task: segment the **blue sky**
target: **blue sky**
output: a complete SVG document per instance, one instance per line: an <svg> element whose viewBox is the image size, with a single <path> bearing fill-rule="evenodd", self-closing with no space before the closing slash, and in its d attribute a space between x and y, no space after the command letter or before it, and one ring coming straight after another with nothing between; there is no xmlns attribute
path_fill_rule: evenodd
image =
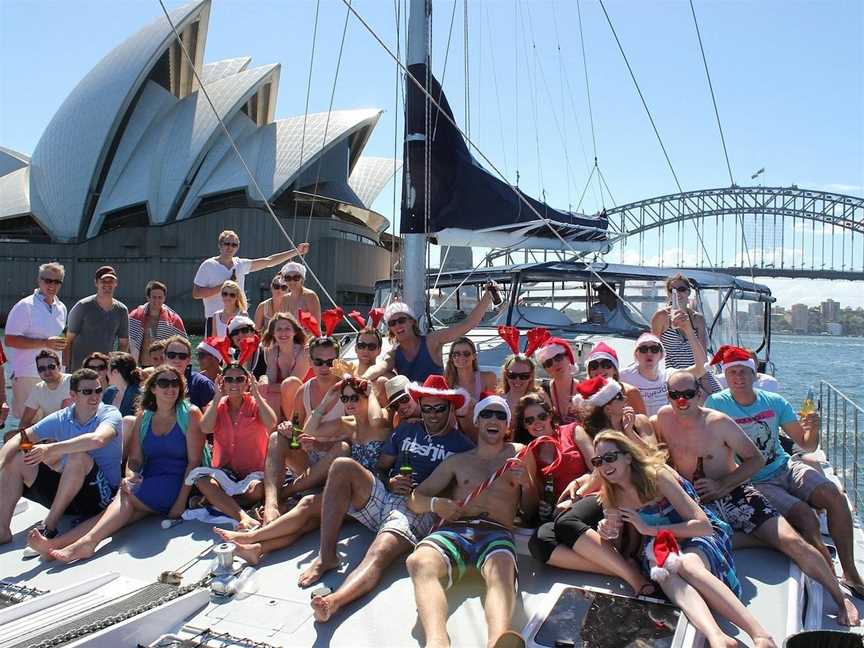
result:
<svg viewBox="0 0 864 648"><path fill-rule="evenodd" d="M746 185L755 169L767 169L759 181L864 195L864 4L859 1L695 1L736 182ZM512 183L518 169L521 188L559 207L576 206L589 174L593 154L575 1L471 0L468 21L471 135ZM109 50L140 27L162 15L157 0L76 0L71 2L4 0L0 5L0 144L29 154L59 104L78 81ZM607 0L606 5L685 190L729 185L688 2ZM677 191L600 6L595 0L582 0L581 5L599 164L618 204ZM205 60L251 55L254 64L282 63L277 118L303 113L316 2L310 0L248 1L213 0ZM365 152L374 155L393 155L394 132L401 135L394 63L354 18L350 18L334 104L336 108L380 106L385 112ZM322 0L309 110L328 109L346 9L340 0ZM816 303L829 294L845 304L864 305L861 287L841 282L769 281L782 303ZM444 85L459 122L465 125L463 2L458 0ZM389 0L354 0L354 5L389 45L396 45L394 4ZM443 0L434 3L433 68L441 78L453 4ZM602 205L594 183L586 194L582 209L593 212ZM387 188L375 207L389 217L392 212L392 188Z"/></svg>

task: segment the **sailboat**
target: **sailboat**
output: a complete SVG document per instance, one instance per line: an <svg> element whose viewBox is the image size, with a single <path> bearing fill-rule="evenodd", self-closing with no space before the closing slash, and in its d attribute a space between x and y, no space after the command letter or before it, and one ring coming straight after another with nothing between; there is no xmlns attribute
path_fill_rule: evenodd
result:
<svg viewBox="0 0 864 648"><path fill-rule="evenodd" d="M431 327L457 320L490 280L500 285L506 299L470 334L478 343L482 368L498 371L508 350L497 334L498 324L527 329L542 325L570 342L580 364L600 337L617 349L620 357L630 357L635 339L663 299L657 285L671 270L610 264L592 258L610 245L605 214L587 215L556 210L494 177L473 158L431 69L426 45L432 0L411 0L407 81L404 186L401 216L404 254L398 278L376 285L376 305L384 305L397 296L409 302ZM84 565L52 566L22 559L21 546L3 550L0 591L0 648L45 646L160 647L409 646L422 645L411 582L403 568L392 567L376 590L342 610L327 624L314 624L307 591L296 586L297 576L317 550L317 534L308 534L288 549L274 553L253 572L225 544L215 543L209 527L188 521L171 527L151 518L136 524L113 541L111 552L99 552ZM541 566L527 554L529 530L519 533L519 598L513 621L530 647L568 646L697 648L705 642L681 611L662 601L630 596L625 586L614 578ZM762 549L748 549L734 554L748 604L778 641L809 629L838 629L821 589L780 553ZM739 302L759 303L767 313L773 300L767 287L716 272L689 273L697 292L695 307L705 314L712 345L738 341L735 316ZM438 271L425 266L428 243L552 251L552 258L475 269ZM487 640L479 580L468 579L451 589L448 631L454 646L483 646ZM585 320L598 283L613 286L626 315L615 326ZM340 546L348 570L356 566L372 539L370 533L352 521L343 528ZM12 519L15 534L42 519L40 507L23 503ZM764 317L765 327L757 344L766 362L770 351L770 317ZM435 137L428 132L429 113L441 112ZM746 638L728 624L723 628L746 644ZM856 544L864 539L856 528Z"/></svg>

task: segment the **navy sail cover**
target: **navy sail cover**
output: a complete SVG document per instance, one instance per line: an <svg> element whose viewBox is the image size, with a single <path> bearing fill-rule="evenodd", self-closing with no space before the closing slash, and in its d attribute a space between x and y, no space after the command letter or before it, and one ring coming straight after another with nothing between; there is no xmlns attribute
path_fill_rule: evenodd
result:
<svg viewBox="0 0 864 648"><path fill-rule="evenodd" d="M558 210L525 194L495 177L476 162L461 134L430 100L427 107L423 91L407 78L405 161L403 168L403 197L401 215L401 233L430 233L434 239L436 234L448 229L492 231L497 235L517 236L525 240L547 239L554 247L561 247L560 241L543 219L547 219L559 234L571 244L586 243L588 248L597 249L606 244L608 220L604 211L594 217ZM430 73L428 77L429 93L438 101L447 117L453 120L453 113L439 83ZM427 83L427 67L424 63L409 66L410 73L423 84ZM430 123L428 172L424 173L427 152L424 134ZM425 223L424 200L429 189L429 223ZM475 244L484 244L481 236ZM526 201L541 217L527 206ZM505 241L499 236L496 241Z"/></svg>

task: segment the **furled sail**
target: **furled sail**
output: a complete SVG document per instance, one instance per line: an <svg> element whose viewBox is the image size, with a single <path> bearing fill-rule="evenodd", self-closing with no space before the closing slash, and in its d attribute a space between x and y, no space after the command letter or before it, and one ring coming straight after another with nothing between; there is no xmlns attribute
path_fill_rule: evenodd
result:
<svg viewBox="0 0 864 648"><path fill-rule="evenodd" d="M581 251L606 251L608 246L607 232L608 220L604 212L590 216L555 209L531 197L493 176L475 160L461 134L444 115L453 119L453 113L439 83L424 64L409 65L409 72L428 88L443 109L441 115L433 102L425 103L423 92L409 79L407 83L405 161L403 168L402 234L428 232L435 242L443 245L567 249ZM429 128L429 151L426 146L426 124Z"/></svg>

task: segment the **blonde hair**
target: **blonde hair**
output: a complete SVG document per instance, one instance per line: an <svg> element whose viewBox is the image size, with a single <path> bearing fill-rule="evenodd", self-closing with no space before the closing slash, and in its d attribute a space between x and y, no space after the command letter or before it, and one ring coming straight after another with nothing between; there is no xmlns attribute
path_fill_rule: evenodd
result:
<svg viewBox="0 0 864 648"><path fill-rule="evenodd" d="M630 468L631 472L630 480L638 495L640 502L646 503L655 499L657 495L657 477L659 472L666 464L668 453L662 444L654 448L639 445L632 441L621 432L609 429L599 433L594 439L595 450L600 442L609 442L614 444L618 449L631 457ZM603 479L599 496L601 502L605 507L618 508L620 496L619 491L620 487Z"/></svg>
<svg viewBox="0 0 864 648"><path fill-rule="evenodd" d="M237 295L238 312L245 313L247 310L248 304L244 292L240 287L238 283L232 280L226 280L222 285L221 292L228 288L235 292Z"/></svg>
<svg viewBox="0 0 864 648"><path fill-rule="evenodd" d="M226 238L231 237L236 238L239 243L239 235L235 231L231 230L224 230L219 234L218 240L220 243L226 239Z"/></svg>
<svg viewBox="0 0 864 648"><path fill-rule="evenodd" d="M539 391L539 387L536 379L536 363L532 358L521 353L508 356L503 364L498 387L498 392L502 394L507 394L510 390L510 386L506 375L512 365L518 362L525 363L529 365L532 376L526 388L525 395Z"/></svg>

